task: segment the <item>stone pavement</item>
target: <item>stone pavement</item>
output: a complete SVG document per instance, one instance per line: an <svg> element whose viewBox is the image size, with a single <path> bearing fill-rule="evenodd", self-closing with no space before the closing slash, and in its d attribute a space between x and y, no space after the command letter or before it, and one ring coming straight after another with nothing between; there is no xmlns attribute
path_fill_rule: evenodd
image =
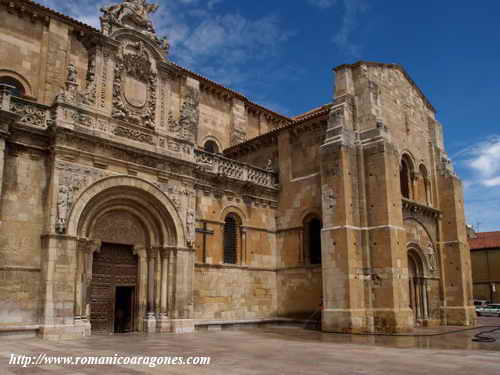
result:
<svg viewBox="0 0 500 375"><path fill-rule="evenodd" d="M274 374L382 375L405 374L500 375L500 342L491 344L475 343L470 340L477 331L467 331L440 336L417 337L357 336L328 334L291 327L274 327L248 330L227 330L219 332L200 332L193 334L144 336L140 335L98 336L73 341L49 342L36 339L18 339L2 337L0 341L0 375L25 374L49 375L116 374L124 375L159 374L212 374L235 375ZM36 355L42 353L52 356L112 355L165 356L210 356L213 362L208 366L171 366L151 368L132 366L108 366L48 367L22 368L8 365L8 359L11 353ZM495 318L483 319L481 324L500 325L500 319ZM494 335L500 340L500 331Z"/></svg>

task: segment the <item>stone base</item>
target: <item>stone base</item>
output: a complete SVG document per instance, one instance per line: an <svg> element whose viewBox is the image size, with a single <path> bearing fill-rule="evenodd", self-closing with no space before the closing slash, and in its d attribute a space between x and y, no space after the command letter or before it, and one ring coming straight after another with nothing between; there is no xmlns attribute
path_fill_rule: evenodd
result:
<svg viewBox="0 0 500 375"><path fill-rule="evenodd" d="M326 332L345 333L386 333L386 334L410 332L414 327L413 313L410 308L402 310L324 310L322 316L322 331Z"/></svg>
<svg viewBox="0 0 500 375"><path fill-rule="evenodd" d="M147 333L156 333L157 331L157 321L155 317L153 316L149 316L144 319L144 332Z"/></svg>
<svg viewBox="0 0 500 375"><path fill-rule="evenodd" d="M366 312L365 310L334 310L327 309L322 311L322 319L321 330L325 332L344 333L361 333L368 332L369 328L367 323Z"/></svg>
<svg viewBox="0 0 500 375"><path fill-rule="evenodd" d="M157 332L161 333L165 333L172 332L172 325L171 320L167 317L162 317L157 320Z"/></svg>
<svg viewBox="0 0 500 375"><path fill-rule="evenodd" d="M476 324L477 320L477 315L474 306L461 306L459 307L449 307L443 308L443 315L447 325L450 326L472 326Z"/></svg>
<svg viewBox="0 0 500 375"><path fill-rule="evenodd" d="M171 332L178 334L185 333L193 333L195 330L195 320L189 319L175 319L170 321L171 323Z"/></svg>
<svg viewBox="0 0 500 375"><path fill-rule="evenodd" d="M377 333L387 333L385 334L402 333L411 332L415 327L415 322L413 312L411 309L392 310L375 310L372 311L373 319L372 332Z"/></svg>
<svg viewBox="0 0 500 375"><path fill-rule="evenodd" d="M40 326L39 331L39 335L42 339L47 340L61 340L76 339L89 336L91 335L91 329L90 322L86 321L81 321L77 323L70 325L44 325Z"/></svg>
<svg viewBox="0 0 500 375"><path fill-rule="evenodd" d="M430 319L422 321L422 326L428 328L435 328L439 327L443 325L441 320L433 319Z"/></svg>

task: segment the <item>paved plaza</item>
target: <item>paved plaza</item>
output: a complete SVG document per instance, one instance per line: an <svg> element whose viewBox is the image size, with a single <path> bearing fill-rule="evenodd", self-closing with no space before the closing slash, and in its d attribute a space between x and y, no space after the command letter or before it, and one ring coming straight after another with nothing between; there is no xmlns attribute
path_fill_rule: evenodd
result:
<svg viewBox="0 0 500 375"><path fill-rule="evenodd" d="M0 339L0 371L2 375L20 374L54 375L111 374L129 375L150 374L222 374L226 375L281 374L336 374L340 375L437 374L468 375L472 374L491 375L500 375L500 342L487 344L471 342L474 334L483 329L472 330L444 335L419 337L357 336L326 334L294 327L272 327L252 330L226 330L218 332L199 332L194 334L170 335L95 336L79 340L55 342L49 342L36 339L5 338ZM48 366L26 368L8 365L10 354L37 355L44 352L50 356L112 356L116 354L127 356L211 356L211 364L207 366L163 366L152 368L145 366L76 366L72 367ZM482 318L482 324L500 325L500 318ZM500 341L500 332L493 334Z"/></svg>

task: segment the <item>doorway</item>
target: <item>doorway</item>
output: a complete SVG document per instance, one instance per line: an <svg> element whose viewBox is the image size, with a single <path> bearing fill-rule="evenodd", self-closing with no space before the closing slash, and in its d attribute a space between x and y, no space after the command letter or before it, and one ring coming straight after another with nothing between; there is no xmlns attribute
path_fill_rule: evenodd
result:
<svg viewBox="0 0 500 375"><path fill-rule="evenodd" d="M136 330L136 292L138 269L138 257L134 255L132 246L104 243L100 251L95 253L93 259L93 273L91 285L91 325L93 333L102 334L111 334L117 332L130 332Z"/></svg>
<svg viewBox="0 0 500 375"><path fill-rule="evenodd" d="M125 286L117 286L115 294L115 304L114 333L127 333L133 331L134 313L135 291L135 287Z"/></svg>

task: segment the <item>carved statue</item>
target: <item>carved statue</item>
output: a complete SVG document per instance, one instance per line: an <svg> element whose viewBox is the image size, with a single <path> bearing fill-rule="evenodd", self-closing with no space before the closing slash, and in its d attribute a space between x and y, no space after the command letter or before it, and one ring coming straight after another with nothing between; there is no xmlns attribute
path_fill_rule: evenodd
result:
<svg viewBox="0 0 500 375"><path fill-rule="evenodd" d="M272 159L268 159L267 164L265 169L270 172L274 172L273 163Z"/></svg>
<svg viewBox="0 0 500 375"><path fill-rule="evenodd" d="M61 234L65 232L66 228L66 222L69 211L71 204L70 190L66 185L61 185L59 188L57 206L56 230L56 232Z"/></svg>
<svg viewBox="0 0 500 375"><path fill-rule="evenodd" d="M68 66L68 73L67 82L76 83L77 83L77 70L74 64L70 63Z"/></svg>
<svg viewBox="0 0 500 375"><path fill-rule="evenodd" d="M192 247L194 243L195 235L195 215L194 210L190 209L187 213L186 220L187 236L187 240L188 246Z"/></svg>
<svg viewBox="0 0 500 375"><path fill-rule="evenodd" d="M149 18L149 15L157 11L159 5L146 3L146 0L124 0L123 3L109 6L101 8L101 10L104 14L103 19L109 22L112 22L120 25L124 25L124 20L128 19L140 27L144 28L148 31L154 33L154 28Z"/></svg>
<svg viewBox="0 0 500 375"><path fill-rule="evenodd" d="M197 92L196 93L194 89L190 88L189 91L185 97L181 108L181 112L179 122L179 129L181 133L180 136L187 139L194 138L196 134L199 118L199 100Z"/></svg>

